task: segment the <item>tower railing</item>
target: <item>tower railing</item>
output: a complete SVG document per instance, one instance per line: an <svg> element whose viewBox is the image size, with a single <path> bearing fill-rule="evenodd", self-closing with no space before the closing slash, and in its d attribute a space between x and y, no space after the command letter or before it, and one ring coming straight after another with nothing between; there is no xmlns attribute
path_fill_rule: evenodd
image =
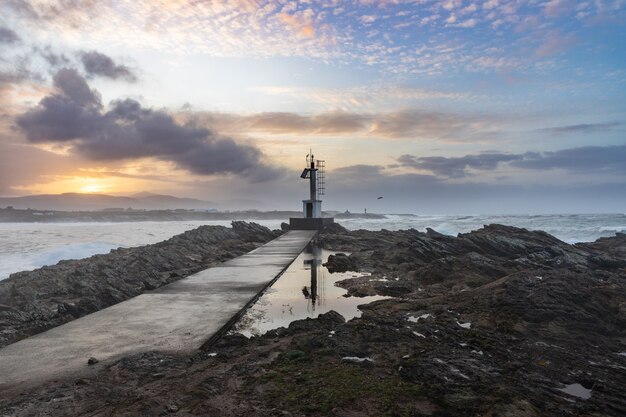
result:
<svg viewBox="0 0 626 417"><path fill-rule="evenodd" d="M318 196L325 195L325 160L317 160L316 162L317 170L318 168L317 175L317 192Z"/></svg>

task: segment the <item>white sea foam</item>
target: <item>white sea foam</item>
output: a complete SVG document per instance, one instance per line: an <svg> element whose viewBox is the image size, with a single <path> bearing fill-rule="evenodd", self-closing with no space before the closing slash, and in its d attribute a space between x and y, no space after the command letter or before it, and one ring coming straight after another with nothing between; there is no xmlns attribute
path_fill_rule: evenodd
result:
<svg viewBox="0 0 626 417"><path fill-rule="evenodd" d="M230 225L230 221L174 221L170 222L96 223L0 223L0 280L7 278L12 273L52 265L63 259L80 259L94 255L107 253L112 249L120 247L131 247L160 242L188 230L194 229L202 225ZM280 228L280 221L260 221L258 222L271 228Z"/></svg>
<svg viewBox="0 0 626 417"><path fill-rule="evenodd" d="M28 270L55 263L62 259L75 259L101 253L107 253L110 249L118 247L130 247L154 243L167 239L172 236L205 224L210 225L230 225L230 221L173 221L169 222L104 223L0 223L0 280L17 271ZM348 229L395 230L412 228L422 231L429 227L443 234L454 235L479 229L487 224L497 223L525 228L531 230L543 230L568 243L574 243L584 241L593 241L601 237L610 237L619 232L626 232L626 214L554 215L534 215L530 216L510 215L468 215L462 216L432 215L408 216L388 215L386 219L342 219L337 221ZM279 228L281 220L256 221L273 229Z"/></svg>

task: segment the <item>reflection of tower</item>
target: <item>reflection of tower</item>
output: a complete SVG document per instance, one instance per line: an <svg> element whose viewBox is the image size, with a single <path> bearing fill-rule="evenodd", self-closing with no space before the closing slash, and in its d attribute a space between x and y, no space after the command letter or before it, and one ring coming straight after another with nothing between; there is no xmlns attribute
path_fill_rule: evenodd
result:
<svg viewBox="0 0 626 417"><path fill-rule="evenodd" d="M311 278L310 283L310 289L306 287L303 288L303 293L307 299L311 300L312 311L315 311L316 304L320 304L321 298L322 298L318 292L318 271L319 267L322 263L322 249L318 246L309 244L305 250L305 253L312 255L310 259L305 259L304 261L305 269L310 269L310 274ZM323 281L322 286L323 288Z"/></svg>

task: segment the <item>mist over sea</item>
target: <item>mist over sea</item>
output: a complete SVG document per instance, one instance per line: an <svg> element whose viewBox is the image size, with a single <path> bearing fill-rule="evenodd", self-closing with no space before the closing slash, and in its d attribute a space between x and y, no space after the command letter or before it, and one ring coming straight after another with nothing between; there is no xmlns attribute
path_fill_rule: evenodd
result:
<svg viewBox="0 0 626 417"><path fill-rule="evenodd" d="M5 279L12 273L55 264L62 259L79 259L108 252L113 248L140 246L165 240L175 235L202 225L230 225L230 221L181 221L149 222L124 223L0 223L0 280ZM601 237L610 237L619 232L626 232L626 214L577 214L573 215L483 215L457 216L449 215L413 216L387 215L387 219L343 219L338 222L348 229L393 230L413 228L422 231L429 227L443 234L454 235L478 229L487 224L496 223L525 228L531 230L543 230L568 243L596 240ZM280 228L281 220L260 220L256 222L273 229Z"/></svg>

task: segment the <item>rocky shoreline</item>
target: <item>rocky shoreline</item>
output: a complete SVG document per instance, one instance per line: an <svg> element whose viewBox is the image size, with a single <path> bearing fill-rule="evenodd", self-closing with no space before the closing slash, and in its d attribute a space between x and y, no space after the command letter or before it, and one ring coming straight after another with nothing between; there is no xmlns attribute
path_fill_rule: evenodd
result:
<svg viewBox="0 0 626 417"><path fill-rule="evenodd" d="M120 248L103 255L96 255L85 259L62 261L55 265L13 274L5 280L0 281L0 347L41 332L157 288L250 251L275 238L281 233L253 223L234 221L231 228L220 226L203 226L158 243L136 248Z"/></svg>
<svg viewBox="0 0 626 417"><path fill-rule="evenodd" d="M0 398L0 415L31 416L97 415L348 416L626 416L626 234L571 246L545 233L494 224L453 238L433 231L349 231L337 225L318 236L323 248L348 253L327 260L328 271L358 270L368 274L340 282L350 296L385 295L394 297L362 306L363 316L347 322L334 311L313 319L302 320L259 337L226 336L192 355L170 355L154 352L133 355L100 368L94 378L52 382L17 397ZM271 239L274 232L256 230L232 245L230 251L261 243L260 235ZM210 263L225 255L221 239L207 240L200 253L213 253ZM0 303L5 304L11 293L4 291ZM47 311L55 310L48 300Z"/></svg>

